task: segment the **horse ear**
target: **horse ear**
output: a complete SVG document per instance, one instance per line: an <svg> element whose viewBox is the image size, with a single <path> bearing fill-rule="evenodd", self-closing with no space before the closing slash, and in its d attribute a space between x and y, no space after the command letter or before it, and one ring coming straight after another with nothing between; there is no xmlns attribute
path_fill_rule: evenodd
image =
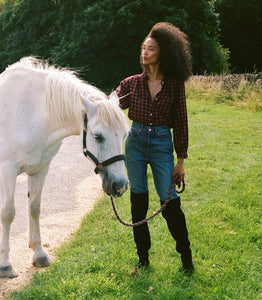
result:
<svg viewBox="0 0 262 300"><path fill-rule="evenodd" d="M113 102L118 106L119 106L119 97L118 97L116 92L114 91L110 94L109 99L109 100Z"/></svg>
<svg viewBox="0 0 262 300"><path fill-rule="evenodd" d="M86 110L88 115L93 115L95 114L97 109L95 105L89 100L80 94L80 98Z"/></svg>

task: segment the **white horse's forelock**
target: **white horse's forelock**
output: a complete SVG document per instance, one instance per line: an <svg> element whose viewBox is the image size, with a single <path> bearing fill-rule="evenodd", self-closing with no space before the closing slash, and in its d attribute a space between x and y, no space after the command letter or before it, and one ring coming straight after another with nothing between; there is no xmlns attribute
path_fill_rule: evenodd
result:
<svg viewBox="0 0 262 300"><path fill-rule="evenodd" d="M79 95L80 94L87 98L89 101L93 101L97 106L97 116L104 125L110 128L119 128L120 125L125 131L128 128L125 116L121 109L111 101L108 100L106 94L105 94L97 88L85 82L78 78L76 72L65 68L59 68L49 65L47 61L41 60L31 56L23 58L18 62L8 67L8 69L22 68L25 69L45 73L47 77L46 84L46 101L47 109L49 113L51 122L58 125L66 123L81 129L82 121L82 113L84 109L81 101Z"/></svg>
<svg viewBox="0 0 262 300"><path fill-rule="evenodd" d="M126 131L130 130L129 129L126 116L118 105L117 105L112 101L106 100L102 100L97 103L97 109L98 107L97 114L98 120L108 128L110 128L115 129L120 128Z"/></svg>

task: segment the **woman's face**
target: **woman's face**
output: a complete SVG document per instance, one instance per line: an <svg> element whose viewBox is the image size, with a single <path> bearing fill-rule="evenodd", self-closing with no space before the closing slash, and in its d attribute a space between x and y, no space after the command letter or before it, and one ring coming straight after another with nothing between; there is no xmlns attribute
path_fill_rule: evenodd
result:
<svg viewBox="0 0 262 300"><path fill-rule="evenodd" d="M152 38L147 38L142 46L141 55L142 59L142 63L145 65L150 65L159 64L160 58L160 48L156 40Z"/></svg>

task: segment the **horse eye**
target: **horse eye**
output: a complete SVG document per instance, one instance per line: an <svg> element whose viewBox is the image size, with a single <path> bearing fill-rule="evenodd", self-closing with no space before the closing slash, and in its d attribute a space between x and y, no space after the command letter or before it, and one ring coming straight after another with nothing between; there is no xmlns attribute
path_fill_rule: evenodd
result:
<svg viewBox="0 0 262 300"><path fill-rule="evenodd" d="M94 137L98 143L100 143L104 142L104 138L102 134L94 134Z"/></svg>

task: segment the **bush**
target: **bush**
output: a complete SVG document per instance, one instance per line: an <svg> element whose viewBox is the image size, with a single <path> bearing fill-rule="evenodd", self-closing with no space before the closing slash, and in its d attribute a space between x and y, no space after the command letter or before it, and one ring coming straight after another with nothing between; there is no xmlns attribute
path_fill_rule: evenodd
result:
<svg viewBox="0 0 262 300"><path fill-rule="evenodd" d="M193 67L194 73L219 73L227 70L228 53L219 43L218 39L219 27L218 16L214 11L213 0L188 1L172 0L151 1L141 0L132 1L122 0L101 0L95 1L73 0L52 0L48 1L42 0L3 0L0 12L0 54L1 70L18 60L23 56L34 55L43 58L49 58L51 62L63 66L79 69L83 78L103 89L114 87L118 85L120 80L127 76L141 71L139 63L140 45L146 35L154 24L161 21L171 22L187 34L192 45Z"/></svg>

